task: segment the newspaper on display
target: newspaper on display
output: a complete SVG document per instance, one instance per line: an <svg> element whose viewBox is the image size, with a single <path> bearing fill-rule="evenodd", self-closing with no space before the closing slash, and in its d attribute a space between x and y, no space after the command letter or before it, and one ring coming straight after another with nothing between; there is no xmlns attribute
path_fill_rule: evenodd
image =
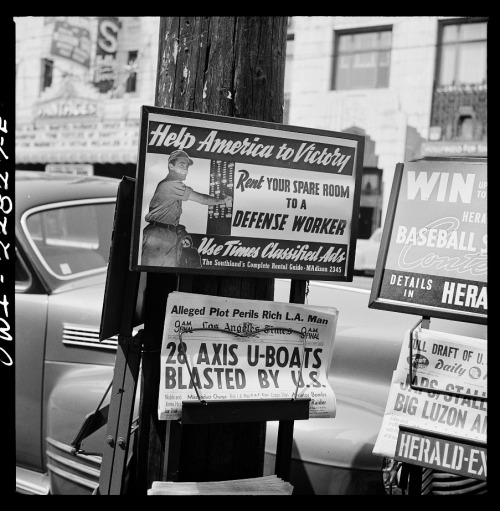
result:
<svg viewBox="0 0 500 511"><path fill-rule="evenodd" d="M394 458L400 425L431 431L459 438L486 442L487 430L487 401L483 399L487 397L487 345L486 340L423 329L413 331L413 337L408 330L405 335L397 367L394 372L382 424L373 449L373 453ZM412 340L412 372L413 380L410 379L410 344ZM414 387L426 387L429 391L411 388L410 381Z"/></svg>
<svg viewBox="0 0 500 511"><path fill-rule="evenodd" d="M160 421L180 419L183 400L241 400L311 398L309 416L313 418L330 418L336 415L336 397L327 377L331 362L338 312L334 307L317 307L279 302L240 299L176 292L172 292L168 298L161 352L161 365L158 413Z"/></svg>
<svg viewBox="0 0 500 511"><path fill-rule="evenodd" d="M293 491L293 485L275 475L259 477L225 481L191 482L153 481L151 489L148 490L147 495L255 495L292 495Z"/></svg>
<svg viewBox="0 0 500 511"><path fill-rule="evenodd" d="M413 335L412 356L412 374L420 379L426 378L430 380L434 378L439 389L454 392L462 392L462 386L479 391L477 395L487 397L487 345L485 340L476 338L446 333L421 328L414 331ZM397 367L405 371L409 371L410 343L410 331L406 331L403 347L401 351Z"/></svg>

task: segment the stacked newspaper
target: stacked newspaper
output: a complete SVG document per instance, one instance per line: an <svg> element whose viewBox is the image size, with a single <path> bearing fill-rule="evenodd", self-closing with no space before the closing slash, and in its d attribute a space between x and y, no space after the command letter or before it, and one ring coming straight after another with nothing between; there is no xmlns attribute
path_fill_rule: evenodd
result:
<svg viewBox="0 0 500 511"><path fill-rule="evenodd" d="M487 442L487 340L480 339L426 329L418 329L411 336L410 331L406 332L396 370L394 372L382 424L373 450L373 454L394 457L400 425L434 432L459 438ZM410 342L412 348L410 357Z"/></svg>
<svg viewBox="0 0 500 511"><path fill-rule="evenodd" d="M204 482L185 482L155 481L147 493L149 495L291 495L293 491L293 486L275 475L244 479Z"/></svg>

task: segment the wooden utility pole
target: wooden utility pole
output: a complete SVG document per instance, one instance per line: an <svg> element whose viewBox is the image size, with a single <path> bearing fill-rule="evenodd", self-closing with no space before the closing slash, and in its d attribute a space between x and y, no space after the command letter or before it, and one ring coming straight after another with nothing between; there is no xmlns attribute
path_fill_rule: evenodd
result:
<svg viewBox="0 0 500 511"><path fill-rule="evenodd" d="M279 123L283 120L284 96L284 76L286 55L287 17L274 16L266 17L160 17L160 29L155 106L219 115ZM178 281L171 275L149 273L146 286L144 336L143 374L148 376L142 380L139 436L138 441L138 491L144 494L154 481L165 478L164 458L166 449L180 449L180 464L178 478L182 481L207 481L262 476L264 462L265 422L256 422L183 426L182 445L169 445L169 429L164 421L157 421L157 410L161 342L167 295L173 290L228 297L263 300L274 300L274 280L269 278L202 276L181 275Z"/></svg>

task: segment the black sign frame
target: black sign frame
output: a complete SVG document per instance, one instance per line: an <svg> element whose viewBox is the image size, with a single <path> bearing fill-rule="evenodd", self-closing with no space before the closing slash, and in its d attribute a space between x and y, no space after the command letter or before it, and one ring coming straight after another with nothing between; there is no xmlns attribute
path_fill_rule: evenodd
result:
<svg viewBox="0 0 500 511"><path fill-rule="evenodd" d="M471 461L481 462L482 456L472 458L470 454L473 449L479 454L483 453L486 460L487 452L487 444L476 440L465 438L457 437L441 433L408 426L400 424L399 429L396 450L394 457L397 461L417 466L470 478L487 481L486 473L482 474L475 474L462 468L462 463L459 468L451 464L445 465L445 461L450 461L443 458L435 457L437 463L431 463L424 459L419 459L414 455L411 457L400 452L401 443L404 435L412 435L416 438L422 441L427 440L428 444L434 442L434 444L441 442L449 447L448 452L452 453L452 449L464 451L469 455L463 457L464 461ZM418 452L418 458L422 458L420 449ZM486 468L487 463L484 463L481 468ZM447 452L445 447L442 452ZM417 444L417 450L421 446Z"/></svg>
<svg viewBox="0 0 500 511"><path fill-rule="evenodd" d="M414 301L405 300L401 293L406 292L399 290L395 297L388 298L388 293L384 296L391 280L395 283L397 278L402 282L406 282L413 277L415 286L422 288L426 286L432 286L432 278L438 276L432 273L419 274L387 268L387 262L390 251L394 246L391 242L396 224L396 217L401 209L401 196L404 173L409 169L415 169L419 164L423 170L425 165L428 170L430 165L435 165L436 170L440 168L445 172L451 173L465 170L465 164L471 172L474 168L479 172L484 169L485 189L487 185L487 158L453 158L430 157L405 163L398 163L396 166L377 262L368 305L370 308L386 310L457 321L481 324L487 324L487 310L483 313L466 310L464 306L454 304L436 305L425 301L425 292L418 294ZM448 285L446 296L450 296L449 290L454 283L457 290L459 286L468 285L477 286L479 281L469 280L465 279L449 279L454 282ZM483 285L479 296L487 295L487 268L486 270L486 280ZM480 263L482 268L487 264L487 248L486 253L482 255ZM439 215L446 214L445 201ZM484 215L487 215L486 205L487 195L484 201ZM434 293L442 291L440 286ZM487 232L487 222L483 231ZM417 291L413 291L412 299Z"/></svg>
<svg viewBox="0 0 500 511"><path fill-rule="evenodd" d="M348 133L344 133L244 119L149 106L143 106L141 113L141 127L139 143L130 269L136 271L185 274L200 274L281 278L330 280L351 282L353 278L354 260L358 228L363 156L364 152L364 136ZM211 184L214 161L232 166L233 193L238 188L243 170L235 171L238 165L253 168L261 167L262 181L266 171L281 172L282 182L287 180L285 172L295 176L300 172L308 172L315 163L314 175L330 181L328 185L324 182L315 183L318 198L305 195L298 197L296 208L313 206L311 210L318 209L318 204L313 200L329 200L328 193L344 193L343 197L332 197L333 210L341 208L338 204L347 204L339 217L323 220L321 235L333 235L335 226L340 234L346 233L342 242L332 243L311 240L310 231L305 239L281 239L277 230L271 231L267 238L260 238L256 234L246 237L239 234L228 235L234 225L232 212L224 234L213 236L221 248L224 240L254 247L254 256L248 256L247 261L229 254L227 259L205 258L208 265L196 266L192 264L163 266L152 264L143 264L141 255L143 230L145 225L146 185L149 185L149 198L152 190L151 182L146 183L152 165L146 162L163 157L163 169L167 169L168 155L175 149L185 150L193 161L207 160L212 167L208 170ZM262 151L257 157L236 149L234 153L201 153L201 133L207 141L213 131L237 148L240 142L258 145ZM209 234L192 234L194 247L201 247L201 254L206 255L211 249L206 240ZM285 143L294 148L290 162L277 161L277 155ZM306 143L308 148L314 147L316 162L295 161L297 156L304 155ZM199 136L191 149L180 143L181 132L185 126L184 137L192 133ZM267 262L263 259L269 244L280 245L280 239L284 248L275 249ZM168 140L175 140L175 134L179 137L166 148L157 143L160 137L166 147ZM272 186L263 181L263 191L268 193ZM324 259L321 267L315 263L314 258ZM303 177L304 187L308 187L307 178ZM346 184L336 188L335 181ZM268 156L263 156L265 148L269 148ZM165 131L167 127L172 128L168 135ZM283 210L281 220L287 211ZM283 205L285 200L281 194ZM172 139L166 138L172 134Z"/></svg>

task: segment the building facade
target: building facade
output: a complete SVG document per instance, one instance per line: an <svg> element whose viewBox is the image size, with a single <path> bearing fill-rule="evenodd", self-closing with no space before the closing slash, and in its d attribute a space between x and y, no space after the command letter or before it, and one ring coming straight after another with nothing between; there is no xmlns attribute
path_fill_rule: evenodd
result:
<svg viewBox="0 0 500 511"><path fill-rule="evenodd" d="M397 163L432 156L487 156L487 87L486 80L487 18L422 16L408 17L290 17L288 36L285 88L285 119L289 124L336 131L354 131L365 135L367 141L362 189L359 238L367 238L374 229L383 223L395 169Z"/></svg>
<svg viewBox="0 0 500 511"><path fill-rule="evenodd" d="M309 16L289 18L285 80L284 122L293 125L365 135L365 149L358 237L366 238L383 223L396 163L429 156L487 156L487 89L486 78L487 18L457 17L347 17ZM159 17L23 17L16 20L16 168L87 173L120 177L124 175L135 177L141 105L154 105L158 56Z"/></svg>
<svg viewBox="0 0 500 511"><path fill-rule="evenodd" d="M121 178L124 174L135 178L141 105L154 105L158 46L159 17L24 17L16 19L16 168L20 168L113 176Z"/></svg>

